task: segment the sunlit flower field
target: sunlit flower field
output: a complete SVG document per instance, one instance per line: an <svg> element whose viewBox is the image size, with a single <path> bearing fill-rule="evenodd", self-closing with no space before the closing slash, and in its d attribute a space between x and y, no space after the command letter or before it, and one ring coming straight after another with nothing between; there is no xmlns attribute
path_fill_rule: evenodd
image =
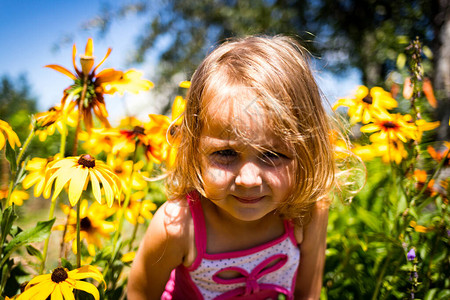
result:
<svg viewBox="0 0 450 300"><path fill-rule="evenodd" d="M58 105L32 116L28 137L21 142L11 124L0 119L0 154L9 164L8 180L0 186L1 213L0 248L0 299L125 299L127 275L139 243L139 234L143 232L157 209L165 200L162 180L164 172L173 165L178 142L174 133L182 120L185 103L184 96L191 83L185 81L180 83L180 95L173 99L170 116L153 114L144 121L124 115L117 128L110 125L107 108L108 98L112 94L144 93L153 87L153 83L142 77L142 73L136 70L124 71L100 68L111 53L110 48L99 63L94 60L94 43L89 39L82 55L73 45L72 68L52 64L46 66L68 77L73 81L69 87L61 87L63 97ZM440 97L434 95L430 80L424 76L422 45L416 39L405 50L409 58L407 65L397 65L401 80L392 81L383 87L358 87L352 96L335 100L332 115L340 129L329 132L340 170L338 179L343 185L334 191L329 223L327 258L321 299L450 299L450 242L449 191L450 141L436 140L436 129L450 124L441 124L432 118ZM49 213L31 218L33 224L25 229L18 217L26 206L40 199L49 203ZM27 150L33 138L44 144L50 135L59 137L58 152L40 158Z"/></svg>

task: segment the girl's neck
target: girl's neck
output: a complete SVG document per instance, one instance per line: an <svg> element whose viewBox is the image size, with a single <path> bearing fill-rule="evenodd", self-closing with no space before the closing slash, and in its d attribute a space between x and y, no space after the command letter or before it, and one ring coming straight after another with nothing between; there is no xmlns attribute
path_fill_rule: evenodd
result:
<svg viewBox="0 0 450 300"><path fill-rule="evenodd" d="M262 218L254 221L244 221L236 219L218 207L208 199L202 197L202 206L205 218L205 223L207 235L207 253L219 253L243 250L258 246L284 235L284 228L283 221L279 215L274 212L268 214Z"/></svg>

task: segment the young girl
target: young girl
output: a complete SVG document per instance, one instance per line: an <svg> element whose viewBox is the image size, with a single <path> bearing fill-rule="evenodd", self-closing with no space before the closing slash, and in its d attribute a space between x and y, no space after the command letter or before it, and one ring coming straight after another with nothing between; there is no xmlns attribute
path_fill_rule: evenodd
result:
<svg viewBox="0 0 450 300"><path fill-rule="evenodd" d="M287 299L319 299L325 256L328 209L327 195L334 180L335 165L329 138L330 124L322 105L319 91L309 68L304 49L293 39L281 36L270 37L250 37L226 42L210 53L193 75L187 97L187 105L182 124L176 131L180 143L175 164L167 179L169 199L156 213L141 244L129 276L128 299L276 299L283 293Z"/></svg>

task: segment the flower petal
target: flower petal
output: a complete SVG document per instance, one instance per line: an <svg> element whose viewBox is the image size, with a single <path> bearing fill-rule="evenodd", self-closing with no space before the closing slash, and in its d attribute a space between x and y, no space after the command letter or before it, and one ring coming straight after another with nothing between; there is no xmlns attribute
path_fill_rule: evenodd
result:
<svg viewBox="0 0 450 300"><path fill-rule="evenodd" d="M107 52L105 56L102 60L94 69L92 73L95 74L95 72L103 63L109 56L112 50L111 48L108 48Z"/></svg>
<svg viewBox="0 0 450 300"><path fill-rule="evenodd" d="M62 169L60 169L54 173L51 177L56 177L55 187L53 192L52 201L54 201L68 181L72 178L72 172L68 170ZM51 185L51 178L49 182ZM47 189L48 185L46 188Z"/></svg>
<svg viewBox="0 0 450 300"><path fill-rule="evenodd" d="M44 66L47 67L57 71L67 76L73 80L76 80L77 78L74 74L64 67L57 65L51 64L49 65Z"/></svg>
<svg viewBox="0 0 450 300"><path fill-rule="evenodd" d="M97 201L97 202L101 204L101 194L100 185L96 175L94 172L90 171L90 175L91 185L94 197Z"/></svg>
<svg viewBox="0 0 450 300"><path fill-rule="evenodd" d="M69 189L69 201L73 207L74 206L75 206L81 196L81 194L86 183L87 177L89 173L89 171L86 167L78 166L79 167L71 168L71 171L70 169L72 180L71 178Z"/></svg>
<svg viewBox="0 0 450 300"><path fill-rule="evenodd" d="M61 283L60 284L60 288L63 295L65 299L66 300L75 300L73 293L73 289L71 288L67 282L63 282Z"/></svg>
<svg viewBox="0 0 450 300"><path fill-rule="evenodd" d="M52 294L51 295L51 300L64 300L63 297L61 289L59 284L57 284Z"/></svg>
<svg viewBox="0 0 450 300"><path fill-rule="evenodd" d="M82 267L68 272L69 278L76 279L74 280L84 279L89 277L94 279L99 282L104 282L103 277L99 270L93 266L89 265L86 265Z"/></svg>
<svg viewBox="0 0 450 300"><path fill-rule="evenodd" d="M81 281L77 281L75 284L75 289L82 290L92 295L93 295L95 300L99 300L99 293L97 288L92 284L87 282Z"/></svg>
<svg viewBox="0 0 450 300"><path fill-rule="evenodd" d="M39 275L33 278L27 285L28 289L29 288L33 285L36 285L40 283L45 281L46 280L51 280L51 274L45 274L43 275Z"/></svg>
<svg viewBox="0 0 450 300"><path fill-rule="evenodd" d="M103 188L105 192L105 198L107 203L109 207L111 207L114 200L114 194L111 186L111 182L98 170L93 169L92 171L95 172L96 175L100 180L102 184Z"/></svg>

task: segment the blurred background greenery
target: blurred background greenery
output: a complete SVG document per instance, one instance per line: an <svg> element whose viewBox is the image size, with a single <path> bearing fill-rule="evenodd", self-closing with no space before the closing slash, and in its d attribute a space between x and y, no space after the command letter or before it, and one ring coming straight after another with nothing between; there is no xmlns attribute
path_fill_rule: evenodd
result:
<svg viewBox="0 0 450 300"><path fill-rule="evenodd" d="M438 102L437 110L430 112L432 119L441 121L441 127L426 142L444 141L449 139L450 86L450 1L434 0L255 0L249 1L227 0L220 1L210 0L162 0L158 1L102 1L93 17L79 21L84 32L101 37L106 35L125 19L140 18L139 35L134 44L130 62L138 66L149 59L149 53L155 61L155 68L151 70L157 91L164 97L161 113L168 112L174 95L178 93L172 81L187 79L204 56L216 45L226 38L251 34L286 34L299 36L314 58L314 64L333 73L337 81L353 70L357 70L364 85L371 86L377 85L389 90L394 84L402 84L409 71L403 67L405 48L417 35L422 42L427 60L423 62L424 76L431 79ZM394 170L387 171L382 160L375 160L367 164L369 180L363 191L348 206L336 202L331 212L323 299L396 299L409 298L409 270L405 268L404 248L395 235L404 208L396 184L403 181L392 181L392 176L402 176ZM419 280L427 279L418 296L427 299L450 299L450 272L448 226L448 204L440 203L423 212L419 219L434 225L436 230L412 238L421 259L427 262L420 271ZM0 119L7 121L23 141L29 130L30 115L36 112L39 100L32 92L33 83L25 75L17 77L5 74L0 81ZM35 140L29 149L33 156L46 157L47 153L56 153L59 138L57 134L42 143ZM55 38L55 47L60 48L72 44L79 31ZM7 184L7 169L2 156L0 186Z"/></svg>

